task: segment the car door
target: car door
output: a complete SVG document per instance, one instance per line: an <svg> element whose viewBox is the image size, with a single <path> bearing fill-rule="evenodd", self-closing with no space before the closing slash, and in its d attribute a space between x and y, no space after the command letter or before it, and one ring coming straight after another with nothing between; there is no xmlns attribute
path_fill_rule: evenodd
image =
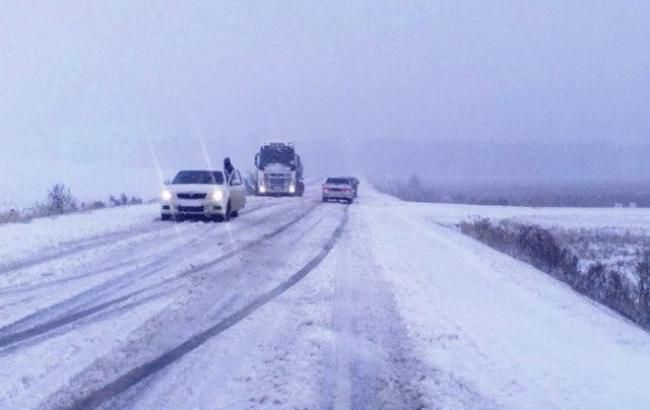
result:
<svg viewBox="0 0 650 410"><path fill-rule="evenodd" d="M240 171L234 171L231 176L230 180L231 204L234 210L238 210L244 208L246 199L243 181L239 172Z"/></svg>

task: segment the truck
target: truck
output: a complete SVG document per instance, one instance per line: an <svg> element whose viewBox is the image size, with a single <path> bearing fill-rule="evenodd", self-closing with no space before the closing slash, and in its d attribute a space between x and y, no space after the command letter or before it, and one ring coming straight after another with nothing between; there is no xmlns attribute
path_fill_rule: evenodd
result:
<svg viewBox="0 0 650 410"><path fill-rule="evenodd" d="M303 178L303 167L300 156L296 152L294 144L290 143L269 143L261 146L260 150L255 157L255 165L257 170L256 195L261 196L273 195L274 196L302 196L305 189Z"/></svg>

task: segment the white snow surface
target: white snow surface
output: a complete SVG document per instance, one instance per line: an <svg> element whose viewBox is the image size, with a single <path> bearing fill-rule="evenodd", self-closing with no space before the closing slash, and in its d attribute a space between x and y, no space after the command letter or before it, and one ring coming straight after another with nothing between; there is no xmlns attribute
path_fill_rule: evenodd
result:
<svg viewBox="0 0 650 410"><path fill-rule="evenodd" d="M537 270L428 220L449 221L471 214L496 217L513 216L551 223L570 221L582 225L603 223L596 210L586 210L582 216L575 210L528 210L500 208L426 206L415 204L394 205L391 198L375 194L375 201L383 206L368 205L362 215L371 227L370 246L378 257L379 264L388 270L403 318L409 324L410 334L431 373L458 385L459 390L476 394L473 402L457 402L458 395L436 388L439 384L435 377L426 383L433 402L448 408L571 409L642 409L650 407L650 392L645 382L650 374L650 337L647 333L608 310L575 293L570 288ZM605 223L618 223L623 220L632 225L637 223L625 213L615 222L609 218Z"/></svg>
<svg viewBox="0 0 650 410"><path fill-rule="evenodd" d="M304 198L251 198L248 211L227 224L156 222L157 207L147 206L116 209L0 227L0 409L97 408L180 409L650 409L650 334L545 274L458 233L448 226L471 216L520 218L543 224L644 229L650 226L648 210L532 209L405 203L364 186L355 205L321 204L315 188Z"/></svg>
<svg viewBox="0 0 650 410"><path fill-rule="evenodd" d="M104 235L134 228L135 226L149 224L156 218L160 204L149 204L145 205L112 208L44 218L38 218L26 223L13 223L0 225L0 265L35 254L46 248L52 248L76 241L86 240L99 235Z"/></svg>
<svg viewBox="0 0 650 410"><path fill-rule="evenodd" d="M550 208L528 207L490 206L426 203L409 203L409 214L416 214L427 216L432 220L442 224L453 224L475 218L489 218L495 220L507 219L536 224L548 227L556 227L572 229L577 228L593 229L598 228L610 228L618 230L650 230L650 208Z"/></svg>

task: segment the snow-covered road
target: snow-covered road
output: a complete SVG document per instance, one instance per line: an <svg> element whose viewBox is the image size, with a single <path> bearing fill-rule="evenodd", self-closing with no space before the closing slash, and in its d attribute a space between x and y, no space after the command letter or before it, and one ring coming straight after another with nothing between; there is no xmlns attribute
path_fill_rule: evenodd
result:
<svg viewBox="0 0 650 410"><path fill-rule="evenodd" d="M0 409L267 409L645 409L650 408L650 335L535 269L496 252L444 226L449 220L450 210L440 205L407 204L364 187L363 195L355 205L322 204L314 194L298 199L251 198L246 212L229 223L166 223L155 220L156 206L133 207L0 227Z"/></svg>

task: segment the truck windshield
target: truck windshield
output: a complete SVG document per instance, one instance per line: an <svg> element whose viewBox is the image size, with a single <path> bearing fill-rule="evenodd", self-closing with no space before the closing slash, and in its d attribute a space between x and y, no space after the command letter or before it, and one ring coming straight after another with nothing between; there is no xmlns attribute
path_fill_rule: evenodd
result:
<svg viewBox="0 0 650 410"><path fill-rule="evenodd" d="M350 185L350 180L346 178L328 178L326 182L327 184L342 185Z"/></svg>
<svg viewBox="0 0 650 410"><path fill-rule="evenodd" d="M222 185L224 182L224 174L220 171L182 171L177 174L172 183L173 184L211 184Z"/></svg>
<svg viewBox="0 0 650 410"><path fill-rule="evenodd" d="M293 149L288 147L266 147L261 150L260 162L260 166L263 167L273 163L277 163L285 165L292 167L296 167L295 153Z"/></svg>

